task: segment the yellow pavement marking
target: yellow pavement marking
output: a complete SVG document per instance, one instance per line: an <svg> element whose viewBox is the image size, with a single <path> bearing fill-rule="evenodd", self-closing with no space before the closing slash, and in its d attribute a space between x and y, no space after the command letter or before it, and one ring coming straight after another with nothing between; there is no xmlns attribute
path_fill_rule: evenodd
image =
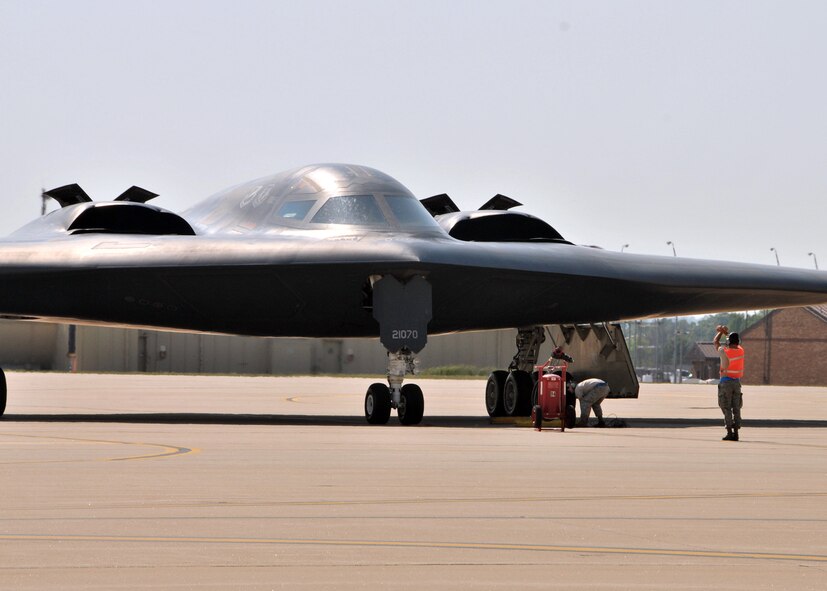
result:
<svg viewBox="0 0 827 591"><path fill-rule="evenodd" d="M440 542L430 541L362 540L322 539L255 538L221 537L192 537L88 535L46 535L24 534L0 534L0 540L11 541L120 542L146 543L252 544L287 545L318 545L356 547L420 548L437 549L506 550L540 552L556 552L671 556L688 557L827 562L827 555L818 555L787 553L688 550L675 549L604 547L531 544Z"/></svg>
<svg viewBox="0 0 827 591"><path fill-rule="evenodd" d="M160 448L164 451L150 454L87 459L55 460L28 460L16 462L0 462L2 464L62 463L81 462L102 462L143 460L199 453L200 449L153 443L107 440L100 440L64 437L31 435L12 433L0 433L0 436L34 439L43 439L66 443L103 444Z"/></svg>

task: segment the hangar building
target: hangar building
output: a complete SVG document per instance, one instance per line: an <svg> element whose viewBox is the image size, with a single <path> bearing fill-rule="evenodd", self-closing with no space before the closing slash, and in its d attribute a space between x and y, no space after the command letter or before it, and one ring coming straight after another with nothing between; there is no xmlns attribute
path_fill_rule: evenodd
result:
<svg viewBox="0 0 827 591"><path fill-rule="evenodd" d="M0 366L6 369L69 370L74 361L76 371L94 372L226 373L239 374L384 374L387 366L385 350L377 339L326 339L246 337L83 326L76 327L74 360L69 354L70 328L64 325L29 322L0 321ZM439 366L462 365L483 368L506 367L514 355L516 329L429 337L428 344L419 356L423 369Z"/></svg>

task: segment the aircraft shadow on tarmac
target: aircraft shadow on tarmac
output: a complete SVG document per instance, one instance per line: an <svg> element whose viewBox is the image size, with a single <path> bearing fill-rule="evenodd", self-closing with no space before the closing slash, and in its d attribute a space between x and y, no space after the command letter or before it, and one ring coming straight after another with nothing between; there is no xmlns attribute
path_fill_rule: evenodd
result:
<svg viewBox="0 0 827 591"><path fill-rule="evenodd" d="M624 419L628 427L637 428L680 428L703 427L724 427L723 417L719 418L634 418ZM743 419L740 426L750 428L827 428L827 420L807 420L778 418L780 419Z"/></svg>
<svg viewBox="0 0 827 591"><path fill-rule="evenodd" d="M227 414L215 413L159 413L65 414L6 414L0 422L91 423L160 424L235 425L269 425L356 426L366 428L376 428L375 424L366 426L364 416L314 415ZM721 427L724 418L623 418L625 428L670 428ZM488 416L446 416L426 417L421 426L430 427L473 428L501 428L515 426L507 422L492 424ZM782 419L743 419L742 428L827 428L827 420ZM387 426L402 426L392 420ZM613 419L609 418L608 422L611 427Z"/></svg>
<svg viewBox="0 0 827 591"><path fill-rule="evenodd" d="M377 426L366 424L364 416L318 415L225 414L217 413L129 413L102 414L5 414L0 422L93 423L166 424L231 425L271 425L354 426L372 428ZM491 427L488 416L443 416L424 419L422 425L440 427ZM392 419L387 426L403 426Z"/></svg>

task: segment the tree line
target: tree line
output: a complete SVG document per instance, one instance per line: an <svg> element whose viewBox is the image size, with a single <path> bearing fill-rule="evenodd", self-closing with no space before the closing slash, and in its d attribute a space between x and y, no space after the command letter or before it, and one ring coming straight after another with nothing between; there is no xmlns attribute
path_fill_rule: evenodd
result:
<svg viewBox="0 0 827 591"><path fill-rule="evenodd" d="M717 325L727 325L731 332L740 332L763 318L768 311L756 312L731 312L703 316L668 318L638 321L622 322L622 327L634 365L638 368L662 368L666 371L672 371L676 364L680 367L687 369L691 367L688 357L696 342L711 342L715 335Z"/></svg>

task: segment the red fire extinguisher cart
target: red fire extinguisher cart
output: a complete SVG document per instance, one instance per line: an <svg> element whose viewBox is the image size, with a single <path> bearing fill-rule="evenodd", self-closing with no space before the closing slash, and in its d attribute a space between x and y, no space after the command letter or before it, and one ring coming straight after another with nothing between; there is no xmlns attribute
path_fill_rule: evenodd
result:
<svg viewBox="0 0 827 591"><path fill-rule="evenodd" d="M566 382L567 362L550 359L544 365L536 366L537 376L537 398L532 410L532 423L536 429L542 430L544 421L555 421L561 430L565 432L566 424L573 425L574 411L573 407L566 407ZM560 373L552 373L558 369Z"/></svg>

